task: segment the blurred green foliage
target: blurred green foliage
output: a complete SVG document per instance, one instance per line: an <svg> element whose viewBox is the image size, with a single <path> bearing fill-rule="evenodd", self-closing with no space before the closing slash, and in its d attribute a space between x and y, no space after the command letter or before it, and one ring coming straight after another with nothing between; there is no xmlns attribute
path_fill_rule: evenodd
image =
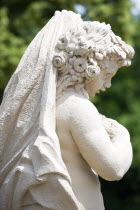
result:
<svg viewBox="0 0 140 210"><path fill-rule="evenodd" d="M16 68L23 53L30 42L36 34L54 14L55 10L59 10L66 9L75 11L75 4L80 4L84 6L86 11L83 17L85 20L89 20L110 23L114 32L123 38L127 43L132 44L135 49L136 54L133 60L132 66L127 69L123 68L119 70L117 75L113 80L113 84L112 88L102 93L91 100L97 107L101 113L109 117L117 120L126 127L127 127L130 132L134 151L134 158L132 166L130 170L120 182L108 182L101 180L102 184L102 188L105 204L107 210L138 210L140 203L140 194L139 196L140 188L140 146L139 142L140 132L140 89L139 85L140 79L139 63L140 45L140 31L135 29L140 28L140 17L134 18L130 12L132 5L131 0L90 0L86 1L82 0L78 1L74 0L69 1L65 0L26 0L22 1L18 0L0 0L0 32L1 30L0 39L0 100L2 100L3 91L12 74Z"/></svg>

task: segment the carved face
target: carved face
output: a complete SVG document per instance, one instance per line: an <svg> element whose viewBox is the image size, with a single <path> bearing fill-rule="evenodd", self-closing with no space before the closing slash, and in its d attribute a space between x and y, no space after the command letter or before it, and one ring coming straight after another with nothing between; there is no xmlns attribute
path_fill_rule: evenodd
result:
<svg viewBox="0 0 140 210"><path fill-rule="evenodd" d="M116 73L118 69L118 66L114 64L114 66L109 66L108 68L104 69L101 70L100 73L96 78L96 79L90 81L85 84L85 88L88 93L90 97L94 97L96 93L100 93L100 91L104 91L107 89L105 88L110 88L111 86L111 80L112 78Z"/></svg>

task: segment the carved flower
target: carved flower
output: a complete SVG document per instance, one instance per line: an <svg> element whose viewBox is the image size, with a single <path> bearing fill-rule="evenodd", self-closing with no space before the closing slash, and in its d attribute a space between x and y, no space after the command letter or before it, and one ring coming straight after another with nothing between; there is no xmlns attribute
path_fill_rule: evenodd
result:
<svg viewBox="0 0 140 210"><path fill-rule="evenodd" d="M103 60L103 55L100 53L95 53L95 58L98 60Z"/></svg>
<svg viewBox="0 0 140 210"><path fill-rule="evenodd" d="M75 49L75 55L79 55L82 56L86 55L91 51L91 47L88 41L87 41L84 39L86 38L81 36L79 39Z"/></svg>
<svg viewBox="0 0 140 210"><path fill-rule="evenodd" d="M99 75L100 71L100 68L97 66L89 65L85 72L86 74L86 78L90 79L91 78L95 77L95 76Z"/></svg>
<svg viewBox="0 0 140 210"><path fill-rule="evenodd" d="M75 55L78 55L83 56L88 54L89 50L87 45L83 43L80 43L76 46L75 51Z"/></svg>
<svg viewBox="0 0 140 210"><path fill-rule="evenodd" d="M61 36L60 37L57 44L57 48L61 50L64 50L68 44L69 40L69 36L66 34Z"/></svg>
<svg viewBox="0 0 140 210"><path fill-rule="evenodd" d="M66 52L70 53L74 51L75 49L75 45L76 44L72 43L68 45L67 44L66 51Z"/></svg>
<svg viewBox="0 0 140 210"><path fill-rule="evenodd" d="M66 63L66 57L63 55L56 55L55 57L54 55L53 62L54 66L58 68L62 68Z"/></svg>
<svg viewBox="0 0 140 210"><path fill-rule="evenodd" d="M83 47L81 49L80 47L77 51L77 54L81 56L83 56L87 54L88 53L88 49L87 49Z"/></svg>
<svg viewBox="0 0 140 210"><path fill-rule="evenodd" d="M74 67L75 71L79 72L83 72L87 67L88 63L87 65L87 60L83 58L79 58L75 60L74 63Z"/></svg>

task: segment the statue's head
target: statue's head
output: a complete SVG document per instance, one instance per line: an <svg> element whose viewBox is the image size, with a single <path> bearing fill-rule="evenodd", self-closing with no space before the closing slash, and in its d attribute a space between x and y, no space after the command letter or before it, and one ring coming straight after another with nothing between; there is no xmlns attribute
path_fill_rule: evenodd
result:
<svg viewBox="0 0 140 210"><path fill-rule="evenodd" d="M58 95L70 87L74 87L78 91L84 89L88 92L89 96L94 96L95 94L100 92L100 90L105 91L105 89L111 87L111 79L116 73L119 68L123 66L129 66L131 63L131 59L134 55L134 51L132 47L128 45L118 36L113 33L109 24L102 23L94 21L96 22L83 22L83 24L79 26L72 28L66 33L61 35L56 46L56 53L53 59L53 65L57 68L58 74L57 93Z"/></svg>

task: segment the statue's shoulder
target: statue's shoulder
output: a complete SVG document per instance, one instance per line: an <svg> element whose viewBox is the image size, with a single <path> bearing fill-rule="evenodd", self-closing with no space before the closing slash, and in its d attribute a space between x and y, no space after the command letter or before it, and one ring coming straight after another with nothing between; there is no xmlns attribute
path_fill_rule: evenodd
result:
<svg viewBox="0 0 140 210"><path fill-rule="evenodd" d="M58 102L57 109L57 113L59 113L59 115L63 115L62 114L66 116L70 119L77 117L78 117L80 120L81 116L86 117L93 115L95 116L99 115L99 113L97 109L94 104L91 103L88 99L84 97L79 95L80 94L67 94Z"/></svg>

